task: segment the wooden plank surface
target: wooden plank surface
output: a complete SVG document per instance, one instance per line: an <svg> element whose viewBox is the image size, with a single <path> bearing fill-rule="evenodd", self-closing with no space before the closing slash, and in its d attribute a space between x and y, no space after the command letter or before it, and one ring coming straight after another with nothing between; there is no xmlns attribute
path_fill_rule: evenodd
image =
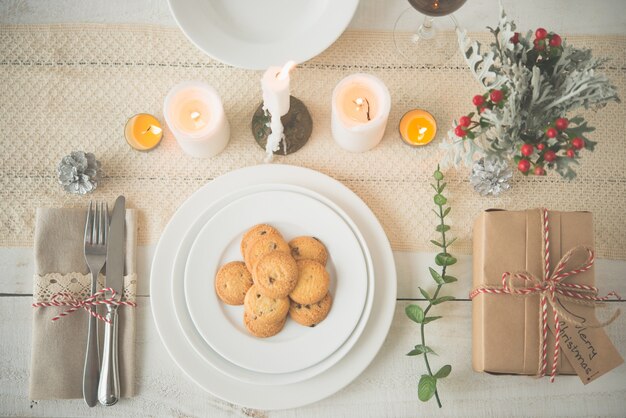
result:
<svg viewBox="0 0 626 418"><path fill-rule="evenodd" d="M329 416L380 417L406 417L439 415L456 417L475 416L497 417L510 416L623 416L626 409L626 365L586 387L574 376L560 376L553 385L547 379L537 380L530 377L512 376L494 376L471 371L470 339L471 319L470 302L454 302L442 305L440 311L446 318L427 331L428 342L441 356L432 358L435 368L445 361L453 365L452 375L440 385L444 410L438 411L434 402L423 404L417 400L417 378L425 370L421 358L404 356L418 341L417 326L405 317L404 308L409 302L399 300L389 335L379 354L361 376L340 392L315 404L290 411L258 411L226 403L206 393L185 377L170 359L159 339L150 312L150 298L143 297L139 299L137 336L138 370L138 396L109 408L87 408L82 400L30 402L27 397L30 358L31 320L30 298L26 296L0 297L0 388L0 415L65 416L192 416L314 417ZM622 354L626 354L625 319L621 318L608 328L608 333Z"/></svg>

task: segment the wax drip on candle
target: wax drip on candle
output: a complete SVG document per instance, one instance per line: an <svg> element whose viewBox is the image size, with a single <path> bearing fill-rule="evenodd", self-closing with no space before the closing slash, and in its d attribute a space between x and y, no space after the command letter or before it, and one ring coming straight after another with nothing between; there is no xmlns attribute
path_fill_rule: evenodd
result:
<svg viewBox="0 0 626 418"><path fill-rule="evenodd" d="M273 158L273 153L278 150L280 146L280 142L284 137L284 126L282 125L281 116L275 109L266 108L266 113L268 110L271 116L269 125L271 130L271 132L267 138L265 162L271 162ZM287 79L291 70L297 65L294 61L288 61L276 75L276 79L283 81ZM286 143L284 143L284 151L286 155Z"/></svg>
<svg viewBox="0 0 626 418"><path fill-rule="evenodd" d="M370 106L369 101L365 98L359 97L352 101L356 106L356 111L360 113L361 109L365 103L365 107L366 111L365 114L367 121L371 121L370 112Z"/></svg>

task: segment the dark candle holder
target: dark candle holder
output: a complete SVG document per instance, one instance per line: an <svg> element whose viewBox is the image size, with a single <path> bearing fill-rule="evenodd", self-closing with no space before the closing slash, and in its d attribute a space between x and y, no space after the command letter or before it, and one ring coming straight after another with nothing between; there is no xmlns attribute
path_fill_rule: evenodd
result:
<svg viewBox="0 0 626 418"><path fill-rule="evenodd" d="M310 137L312 130L312 119L308 110L302 101L290 95L290 109L281 119L284 129L284 138L280 141L278 150L274 152L274 155L287 155L296 152L305 145ZM259 146L265 150L268 137L271 132L270 123L271 115L263 110L263 102L257 108L252 118L251 128L253 136Z"/></svg>

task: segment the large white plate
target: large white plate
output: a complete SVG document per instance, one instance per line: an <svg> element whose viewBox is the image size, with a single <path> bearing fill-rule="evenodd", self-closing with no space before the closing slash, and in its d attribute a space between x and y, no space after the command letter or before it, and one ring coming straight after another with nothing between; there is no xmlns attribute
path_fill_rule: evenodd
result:
<svg viewBox="0 0 626 418"><path fill-rule="evenodd" d="M306 195L285 191L267 191L242 197L229 204L210 219L197 236L188 257L185 274L185 293L188 307L197 329L211 347L226 359L244 368L262 373L289 373L313 366L329 356L341 346L353 332L361 316L367 296L367 272L366 261L360 245L350 228L337 213L322 203ZM261 223L270 224L278 228L287 240L302 235L314 235L325 243L330 255L327 267L331 277L330 291L333 296L333 306L326 320L313 328L304 327L290 320L279 334L269 338L259 339L248 333L243 324L243 307L223 304L216 295L212 280L221 266L227 262L241 259L239 244L242 236L249 227Z"/></svg>
<svg viewBox="0 0 626 418"><path fill-rule="evenodd" d="M174 266L172 270L172 296L174 308L179 325L188 342L201 357L218 371L243 382L259 385L284 385L306 380L323 372L334 365L346 355L358 340L364 330L372 308L375 289L374 269L369 249L361 233L353 221L344 211L331 201L323 196L308 189L288 184L260 184L238 189L210 203L188 229L181 240L177 253L174 259ZM248 195L255 193L282 190L301 194L314 198L334 210L350 227L360 243L362 251L367 261L368 279L368 288L366 305L358 324L346 342L334 353L319 363L306 369L291 373L275 374L257 373L237 366L223 358L208 345L199 333L194 324L189 313L184 293L184 271L190 248L200 230L217 212L231 202Z"/></svg>
<svg viewBox="0 0 626 418"><path fill-rule="evenodd" d="M301 63L319 54L331 45L341 34L349 24L358 5L358 0L343 0L339 1L321 0L168 0L171 12L178 25L191 42L208 55L222 62L237 67L257 70L283 64L290 60Z"/></svg>
<svg viewBox="0 0 626 418"><path fill-rule="evenodd" d="M279 409L296 407L311 403L331 395L347 385L361 373L373 359L384 341L389 329L395 308L396 288L396 272L391 248L382 228L370 209L349 189L335 180L315 171L297 167L276 165L264 165L245 168L231 172L203 186L180 207L165 229L155 251L151 277L151 304L157 330L167 350L176 363L190 378L207 391L227 401L259 409ZM186 231L200 214L216 200L248 185L277 182L302 186L324 195L343 209L355 222L369 246L375 270L376 288L371 315L359 341L345 357L333 367L308 380L287 385L267 386L245 383L223 374L206 361L188 344L176 318L171 292L174 259Z"/></svg>

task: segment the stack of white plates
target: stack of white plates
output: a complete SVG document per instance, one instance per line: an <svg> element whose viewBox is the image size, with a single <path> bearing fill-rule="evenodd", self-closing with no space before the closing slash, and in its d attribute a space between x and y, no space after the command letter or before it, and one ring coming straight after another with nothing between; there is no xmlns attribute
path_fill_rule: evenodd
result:
<svg viewBox="0 0 626 418"><path fill-rule="evenodd" d="M386 337L394 313L396 294L396 275L393 257L388 241L378 221L364 202L339 182L318 172L294 166L263 165L236 170L214 180L196 192L179 209L166 227L155 252L151 280L152 307L158 331L169 353L181 369L202 388L226 401L260 409L278 409L295 407L311 403L335 393L356 378L372 361ZM278 228L287 240L300 235L315 235L326 245L330 256L327 267L331 277L330 291L333 297L333 305L328 317L314 328L302 327L290 319L278 335L264 339L254 338L243 326L243 307L226 305L220 302L214 291L214 277L220 266L229 261L240 260L239 243L245 230L258 223L268 223Z"/></svg>

